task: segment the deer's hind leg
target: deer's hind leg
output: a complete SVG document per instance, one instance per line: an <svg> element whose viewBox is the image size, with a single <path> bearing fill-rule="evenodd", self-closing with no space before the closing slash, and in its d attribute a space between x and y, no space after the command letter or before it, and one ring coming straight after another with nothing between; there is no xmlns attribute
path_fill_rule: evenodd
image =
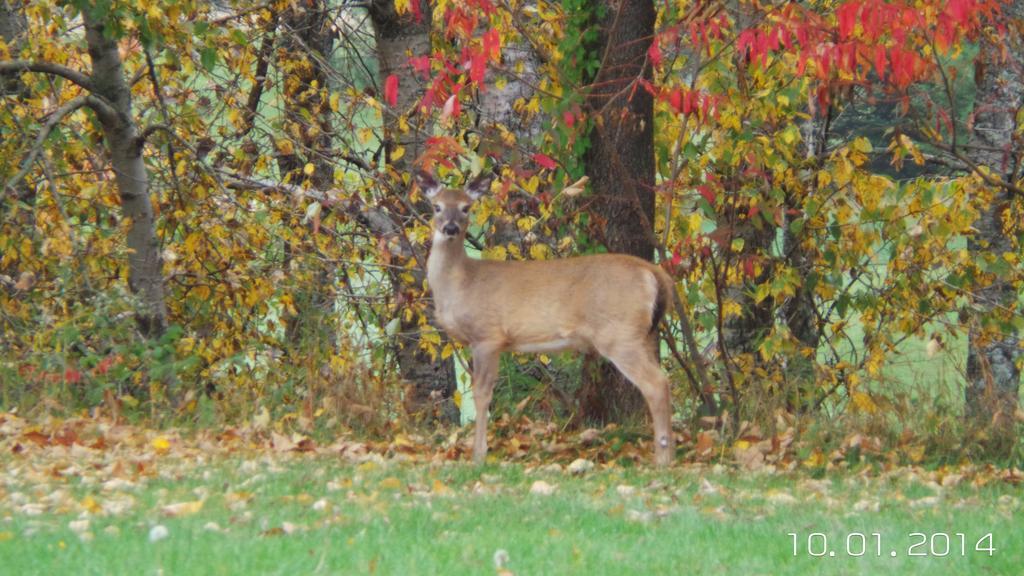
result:
<svg viewBox="0 0 1024 576"><path fill-rule="evenodd" d="M619 342L597 348L599 352L614 364L618 370L638 388L646 401L652 417L654 436L654 453L655 465L666 466L672 462L675 453L674 438L671 429L671 417L672 411L668 377L662 369L655 353L653 343L646 339L629 342Z"/></svg>

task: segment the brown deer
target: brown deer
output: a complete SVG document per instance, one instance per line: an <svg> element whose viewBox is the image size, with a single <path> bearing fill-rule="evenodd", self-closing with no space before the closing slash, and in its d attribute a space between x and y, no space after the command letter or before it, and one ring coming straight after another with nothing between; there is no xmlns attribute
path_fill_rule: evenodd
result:
<svg viewBox="0 0 1024 576"><path fill-rule="evenodd" d="M418 170L414 175L415 182L433 205L432 233L433 242L427 263L427 278L433 295L436 321L453 339L470 347L472 354L472 385L476 414L473 460L481 464L486 457L488 412L502 352L543 353L567 350L596 351L613 363L643 394L653 419L655 464L669 465L674 455L674 440L670 425L672 411L668 379L656 355L656 338L659 321L676 296L673 281L661 268L639 258L620 254L605 254L544 261L496 261L471 259L463 247L468 228L468 215L473 202L489 191L492 179L488 174L474 179L463 189L444 188L432 175Z"/></svg>

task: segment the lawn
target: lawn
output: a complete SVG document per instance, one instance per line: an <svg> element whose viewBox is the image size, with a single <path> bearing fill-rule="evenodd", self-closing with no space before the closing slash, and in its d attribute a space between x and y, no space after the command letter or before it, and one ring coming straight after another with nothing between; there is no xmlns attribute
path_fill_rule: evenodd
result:
<svg viewBox="0 0 1024 576"><path fill-rule="evenodd" d="M731 465L684 463L663 471L621 464L493 462L478 468L444 447L428 450L401 437L377 446L346 440L319 447L302 438L240 432L176 434L105 424L38 426L10 418L0 421L0 565L6 574L876 574L1019 574L1024 558L1018 471L970 467L934 469L872 465L832 473L806 470L749 472Z"/></svg>

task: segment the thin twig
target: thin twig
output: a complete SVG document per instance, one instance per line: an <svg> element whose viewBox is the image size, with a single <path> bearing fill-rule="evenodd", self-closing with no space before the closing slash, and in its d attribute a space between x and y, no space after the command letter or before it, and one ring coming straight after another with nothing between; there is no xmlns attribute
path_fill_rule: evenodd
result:
<svg viewBox="0 0 1024 576"><path fill-rule="evenodd" d="M4 188L0 193L0 198L10 190L13 190L15 185L25 178L43 147L44 142L56 126L60 122L67 116L87 104L87 96L79 96L69 101L53 112L40 130L19 171L6 182Z"/></svg>

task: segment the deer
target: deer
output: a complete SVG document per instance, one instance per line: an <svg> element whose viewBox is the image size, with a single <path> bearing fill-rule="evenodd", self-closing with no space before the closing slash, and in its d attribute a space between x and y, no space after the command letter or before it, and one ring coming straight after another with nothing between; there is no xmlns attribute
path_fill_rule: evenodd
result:
<svg viewBox="0 0 1024 576"><path fill-rule="evenodd" d="M471 353L471 384L476 413L472 458L477 465L484 463L487 453L488 414L502 353L551 353L565 351L596 352L612 363L643 394L653 422L654 462L659 468L671 464L675 450L670 420L672 413L669 380L657 356L657 329L668 307L675 301L679 315L684 314L672 278L659 266L634 256L619 254L598 254L551 260L503 261L471 258L464 249L472 204L490 191L493 175L484 172L460 189L443 186L433 174L417 169L412 178L432 207L432 243L426 265L426 278L433 297L435 322L457 343L468 346Z"/></svg>

